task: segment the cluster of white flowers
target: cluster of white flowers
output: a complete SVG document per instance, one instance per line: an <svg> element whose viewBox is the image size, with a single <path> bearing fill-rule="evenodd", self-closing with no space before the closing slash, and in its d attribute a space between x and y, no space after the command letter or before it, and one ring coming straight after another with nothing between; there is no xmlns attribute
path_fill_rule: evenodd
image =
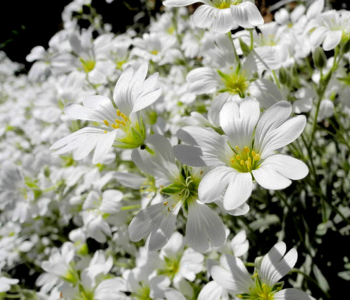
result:
<svg viewBox="0 0 350 300"><path fill-rule="evenodd" d="M89 29L80 29L73 13L81 11L83 5L91 6L91 1L75 0L65 8L62 16L64 28L51 38L48 49L37 45L26 58L33 63L28 75L21 75L21 66L10 61L4 53L0 52L0 299L12 298L45 300L190 299L311 300L313 288L325 299L329 298L327 281L312 260L318 256L314 244L320 245L320 232L344 223L342 234L349 234L350 209L343 204L349 200L350 188L349 130L350 100L350 12L330 10L322 0L315 0L311 5L282 8L275 12L274 21L266 23L252 0L164 0L164 12L155 16L142 33L130 27L125 33L115 35L108 24L101 26L102 16L92 15ZM316 211L322 226L309 228L305 219L308 209ZM297 261L297 250L293 248L287 253L283 239L289 247L302 247L301 271L293 269ZM300 273L290 277L285 289L280 279L289 273ZM192 15L186 7L197 2L201 3ZM307 234L299 225L315 233L312 241ZM336 182L331 192L323 187ZM340 179L329 179L328 174L336 174Z"/></svg>

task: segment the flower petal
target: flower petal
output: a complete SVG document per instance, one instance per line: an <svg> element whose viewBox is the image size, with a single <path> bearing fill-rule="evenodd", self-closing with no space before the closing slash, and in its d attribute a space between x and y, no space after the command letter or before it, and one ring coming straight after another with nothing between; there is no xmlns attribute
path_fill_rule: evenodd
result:
<svg viewBox="0 0 350 300"><path fill-rule="evenodd" d="M237 208L247 201L251 194L252 190L252 175L248 172L246 173L236 173L236 175L231 177L229 184L224 197L223 203L225 210L232 210Z"/></svg>
<svg viewBox="0 0 350 300"><path fill-rule="evenodd" d="M342 36L342 31L340 30L336 30L338 31L328 31L322 45L324 50L327 51L329 51L333 49L340 43Z"/></svg>
<svg viewBox="0 0 350 300"><path fill-rule="evenodd" d="M117 132L117 130L116 130L111 131L111 132L103 134L100 138L96 146L96 147L92 161L93 164L97 164L103 160L112 146L116 136Z"/></svg>
<svg viewBox="0 0 350 300"><path fill-rule="evenodd" d="M220 217L208 207L206 205L199 202L194 202L189 205L188 217L186 227L186 234L187 240L190 246L196 251L202 252L207 250L209 248L208 239L213 247L217 247L223 245L226 239L225 229L222 221Z"/></svg>
<svg viewBox="0 0 350 300"><path fill-rule="evenodd" d="M267 255L265 255L262 261L259 272L260 277L262 282L270 286L274 285L293 268L297 260L298 255L296 250L294 248L289 251L286 255L284 255L286 251L286 246L284 242L279 242L269 251Z"/></svg>
<svg viewBox="0 0 350 300"><path fill-rule="evenodd" d="M198 192L199 200L205 203L209 203L214 201L218 199L227 187L232 177L236 176L236 172L232 169L226 166L220 166L215 168L205 175L201 181L198 188Z"/></svg>
<svg viewBox="0 0 350 300"><path fill-rule="evenodd" d="M288 288L290 289L284 289L274 294L274 299L277 300L315 300L315 299L304 292L293 288Z"/></svg>
<svg viewBox="0 0 350 300"><path fill-rule="evenodd" d="M255 99L251 98L246 98L239 107L235 102L229 102L224 105L220 113L220 124L222 128L228 137L232 148L233 147L237 146L242 149L246 146L250 148L252 142L254 129L259 119L260 114L259 103Z"/></svg>

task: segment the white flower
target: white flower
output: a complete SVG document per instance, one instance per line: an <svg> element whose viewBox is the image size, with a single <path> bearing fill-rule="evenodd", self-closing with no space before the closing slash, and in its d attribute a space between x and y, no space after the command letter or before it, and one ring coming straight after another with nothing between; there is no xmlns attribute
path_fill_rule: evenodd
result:
<svg viewBox="0 0 350 300"><path fill-rule="evenodd" d="M217 284L227 289L234 299L258 299L271 300L275 299L284 300L294 299L303 300L310 300L315 299L305 293L296 289L286 289L282 290L283 283L278 281L284 276L293 268L297 260L297 250L291 249L286 255L286 247L285 243L281 242L276 244L262 260L260 266L258 266L253 276L249 273L241 260L235 256L225 255L226 260L225 264L226 268L219 266L213 266L211 270L212 277Z"/></svg>
<svg viewBox="0 0 350 300"><path fill-rule="evenodd" d="M100 251L96 251L91 261L90 262L89 266L86 270L87 274L90 278L94 286L95 282L98 275L102 274L106 275L109 272L113 265L113 258L109 255L107 259L105 253L103 250L98 250Z"/></svg>
<svg viewBox="0 0 350 300"><path fill-rule="evenodd" d="M308 173L308 168L304 163L289 156L275 153L276 150L280 149L294 141L302 132L306 123L306 119L303 115L289 119L293 107L285 101L278 102L267 110L259 120L260 110L258 102L253 99L247 99L239 106L232 102L225 104L220 115L220 124L226 135L220 135L213 131L198 127L186 127L178 131L177 136L184 142L195 146L181 144L174 147L174 154L183 163L194 166L212 166L212 170L204 176L199 186L199 199L205 203L211 202L218 199L221 194L225 192L223 203L226 210L232 210L244 204L252 192L253 178L263 187L267 189L277 190L287 188L291 183L291 179L295 180L304 178Z"/></svg>
<svg viewBox="0 0 350 300"><path fill-rule="evenodd" d="M133 241L138 241L147 236L149 236L147 244L149 250L157 250L163 247L168 241L175 229L175 224L177 215L182 206L185 215L187 215L186 235L189 243L192 248L198 251L206 251L209 247L208 239L212 245L219 246L223 244L225 240L225 231L221 220L212 210L202 203L198 202L197 188L204 170L179 165L175 159L170 142L163 136L156 134L151 136L147 140L147 149L143 150L135 149L132 154L133 161L142 171L155 177L157 186L161 188L159 192L169 196L160 203L149 206L139 212L130 224L129 229L130 239Z"/></svg>
<svg viewBox="0 0 350 300"><path fill-rule="evenodd" d="M245 96L250 96L256 98L263 107L269 107L276 102L283 98L277 87L272 81L265 79L256 79L254 72L262 73L262 71L269 69L276 69L280 67L280 62L276 58L270 47L261 47L254 52L251 52L244 62L242 63L236 61L233 46L227 35L217 35L207 51L208 55L211 59L210 63L211 67L203 67L195 69L189 72L186 79L189 83L188 90L198 95L208 93L218 92L223 94L221 97L238 102L244 101Z"/></svg>
<svg viewBox="0 0 350 300"><path fill-rule="evenodd" d="M163 35L159 35L158 33L153 32L149 34L145 33L142 38L135 38L133 42L135 46L129 55L133 56L135 55L141 57L147 61L152 61L162 65L166 63L173 63L175 59L179 57L182 53L177 49L172 48L176 44L176 39L170 39Z"/></svg>
<svg viewBox="0 0 350 300"><path fill-rule="evenodd" d="M14 285L18 283L19 281L18 279L14 279L2 276L0 276L0 293L4 293L10 290L11 289L11 285ZM0 269L0 275L1 273L1 267Z"/></svg>
<svg viewBox="0 0 350 300"><path fill-rule="evenodd" d="M113 144L118 147L123 148L136 148L142 145L146 137L146 131L140 111L153 103L160 97L161 89L156 87L158 77L158 73L154 74L145 80L148 68L148 64L143 64L135 73L133 68L129 67L123 72L116 85L113 96L114 102L118 109L115 108L111 100L104 96L93 96L84 100L84 106L76 104L68 104L65 108L65 113L73 119L85 120L98 123L98 127L86 127L79 130L58 141L51 146L51 149L58 150L55 154L62 154L70 151L74 151L74 159L79 160L85 158L95 147L95 151L92 162L95 164L99 163L106 155Z"/></svg>
<svg viewBox="0 0 350 300"><path fill-rule="evenodd" d="M203 265L204 256L200 253L196 252L191 249L184 250L184 240L182 235L178 232L174 232L166 245L162 248L161 252L161 256L164 260L162 265L158 270L159 274L167 275L172 278L174 282L178 282L184 278L190 281L194 281L197 273L201 272Z"/></svg>
<svg viewBox="0 0 350 300"><path fill-rule="evenodd" d="M45 261L41 264L43 269L50 274L54 275L71 283L76 283L78 280L78 275L70 264L74 258L75 252L73 244L69 242L63 244L61 251L54 249L50 256L49 261Z"/></svg>
<svg viewBox="0 0 350 300"><path fill-rule="evenodd" d="M263 24L264 21L258 9L252 1L238 0L167 0L162 3L166 6L180 7L189 5L198 2L203 3L195 12L192 19L195 25L200 28L209 28L218 33L226 33L238 25L245 28L252 28L255 26Z"/></svg>
<svg viewBox="0 0 350 300"><path fill-rule="evenodd" d="M235 235L233 239L229 243L228 241L221 247L217 249L222 253L229 254L235 255L233 256L239 257L244 255L248 252L249 246L249 242L247 239L246 235L246 231L243 229ZM227 234L231 233L228 230Z"/></svg>
<svg viewBox="0 0 350 300"><path fill-rule="evenodd" d="M322 44L323 50L328 51L333 49L340 44L342 40L346 40L349 38L350 30L350 11L338 11L332 10L323 13L319 15L314 19L312 19L304 31L310 35L310 43L312 47L316 47Z"/></svg>

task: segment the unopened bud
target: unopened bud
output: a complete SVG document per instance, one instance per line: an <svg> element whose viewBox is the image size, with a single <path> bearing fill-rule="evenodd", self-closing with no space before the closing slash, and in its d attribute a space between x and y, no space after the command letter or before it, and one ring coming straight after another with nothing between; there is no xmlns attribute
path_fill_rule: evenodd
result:
<svg viewBox="0 0 350 300"><path fill-rule="evenodd" d="M291 82L291 77L288 71L282 67L279 71L279 80L281 84L289 86Z"/></svg>
<svg viewBox="0 0 350 300"><path fill-rule="evenodd" d="M312 54L315 66L319 69L322 69L326 67L327 63L327 58L322 48L320 47L316 47L313 51L313 53Z"/></svg>
<svg viewBox="0 0 350 300"><path fill-rule="evenodd" d="M241 49L245 57L246 55L246 57L250 54L251 50L247 44L240 38L239 37L239 41Z"/></svg>
<svg viewBox="0 0 350 300"><path fill-rule="evenodd" d="M350 51L350 39L348 38L343 45L342 50L344 54Z"/></svg>

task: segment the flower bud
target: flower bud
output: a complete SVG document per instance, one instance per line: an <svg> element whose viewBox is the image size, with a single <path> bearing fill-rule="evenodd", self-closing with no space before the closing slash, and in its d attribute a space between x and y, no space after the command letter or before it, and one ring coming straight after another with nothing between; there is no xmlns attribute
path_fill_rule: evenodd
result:
<svg viewBox="0 0 350 300"><path fill-rule="evenodd" d="M239 37L239 41L241 49L244 55L247 57L251 51L251 50L247 44L240 38Z"/></svg>
<svg viewBox="0 0 350 300"><path fill-rule="evenodd" d="M315 66L319 69L323 69L327 64L327 58L322 48L320 47L318 47L314 49L312 55L314 62Z"/></svg>
<svg viewBox="0 0 350 300"><path fill-rule="evenodd" d="M342 47L342 50L344 54L349 52L350 50L350 39L347 39L344 43Z"/></svg>
<svg viewBox="0 0 350 300"><path fill-rule="evenodd" d="M281 84L289 86L291 82L291 77L288 71L282 67L279 71L279 80Z"/></svg>

